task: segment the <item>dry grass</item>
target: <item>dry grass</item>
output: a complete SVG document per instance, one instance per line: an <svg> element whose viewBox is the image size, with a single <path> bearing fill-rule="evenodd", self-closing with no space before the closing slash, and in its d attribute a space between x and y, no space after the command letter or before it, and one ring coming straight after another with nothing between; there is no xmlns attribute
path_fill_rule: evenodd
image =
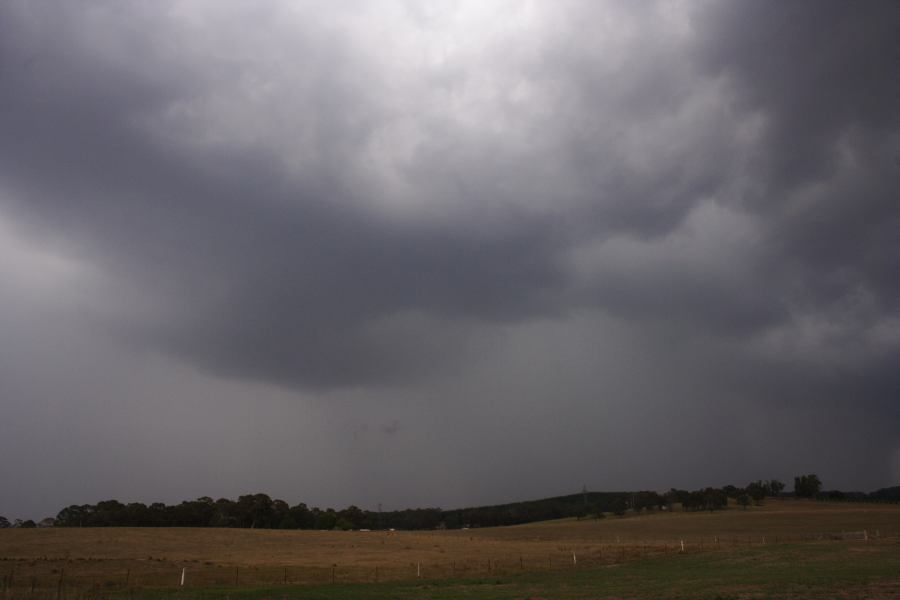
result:
<svg viewBox="0 0 900 600"><path fill-rule="evenodd" d="M599 520L565 520L502 528L417 532L336 532L166 528L123 528L0 530L0 576L13 578L14 587L34 585L36 589L51 589L59 584L102 588L176 586L184 567L189 585L213 585L293 583L322 583L331 581L365 581L412 578L420 568L423 577L434 578L573 568L573 553L581 567L627 561L637 557L675 552L683 539L689 553L741 546L782 543L819 533L862 530L883 537L900 535L900 506L885 505L770 501L765 506L712 513L657 513Z"/></svg>

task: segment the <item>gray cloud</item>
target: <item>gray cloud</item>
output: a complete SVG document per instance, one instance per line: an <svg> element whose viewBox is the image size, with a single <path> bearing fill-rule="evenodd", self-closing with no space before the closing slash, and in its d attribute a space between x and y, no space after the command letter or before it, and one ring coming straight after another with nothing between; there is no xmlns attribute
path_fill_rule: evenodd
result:
<svg viewBox="0 0 900 600"><path fill-rule="evenodd" d="M71 405L111 414L110 423L139 435L165 431L159 421L142 430L128 423L154 405L192 416L214 413L245 454L262 460L277 449L241 433L241 399L291 417L317 451L335 456L327 469L308 465L307 477L333 490L322 501L357 502L370 454L416 452L411 470L436 462L449 477L428 479L409 503L466 502L531 494L590 478L589 453L615 454L630 430L653 442L601 476L613 487L668 485L675 464L653 458L686 436L690 482L806 467L819 451L841 485L873 486L897 475L896 361L900 358L900 290L895 276L900 218L894 197L900 183L896 3L661 3L403 3L118 3L114 4L9 2L0 7L0 244L9 258L2 260L3 396L10 419L29 422L75 385ZM711 457L708 448L740 439L751 447L768 418L770 453ZM874 432L841 457L826 445L847 426ZM535 445L585 457L556 471ZM75 441L92 457L97 429L77 419ZM382 498L408 474L402 468L381 467ZM473 453L522 464L493 479L481 471L497 464ZM275 485L276 478L243 479L220 492ZM61 357L81 344L83 366L72 372ZM144 465L155 447L149 438L130 463ZM293 448L287 432L270 423L271 438ZM863 475L853 464L864 457L874 466ZM179 499L186 480L165 489ZM591 440L590 426L600 428L608 438ZM100 474L86 495L108 484ZM543 465L551 474L524 482ZM213 459L200 451L196 469Z"/></svg>

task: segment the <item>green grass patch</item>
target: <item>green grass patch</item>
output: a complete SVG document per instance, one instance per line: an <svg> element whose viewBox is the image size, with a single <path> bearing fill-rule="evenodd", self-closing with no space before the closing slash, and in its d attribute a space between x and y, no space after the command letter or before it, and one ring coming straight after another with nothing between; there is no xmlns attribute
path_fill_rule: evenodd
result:
<svg viewBox="0 0 900 600"><path fill-rule="evenodd" d="M900 545L895 541L844 543L833 542L773 545L742 549L657 557L604 567L528 573L520 575L464 579L308 586L278 586L254 588L227 588L186 589L175 591L146 590L133 592L134 599L178 598L185 600L229 598L235 600L256 600L289 598L320 599L397 600L414 599L441 600L458 598L491 600L616 598L643 599L701 599L716 600L760 598L789 599L816 599L824 597L857 598L893 597L900 592Z"/></svg>

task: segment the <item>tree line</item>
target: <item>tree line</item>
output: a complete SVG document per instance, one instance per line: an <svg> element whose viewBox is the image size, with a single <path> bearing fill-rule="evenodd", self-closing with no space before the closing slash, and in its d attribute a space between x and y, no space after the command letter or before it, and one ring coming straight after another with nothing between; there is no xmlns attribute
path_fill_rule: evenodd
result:
<svg viewBox="0 0 900 600"><path fill-rule="evenodd" d="M56 517L56 527L213 527L328 530L337 529L401 529L408 530L503 526L570 517L582 518L660 510L671 510L674 504L680 504L683 510L718 510L726 507L728 498L738 496L741 491L732 485L722 489L710 488L695 491L673 490L663 494L651 491L625 492L587 492L538 500L449 510L437 508L422 508L393 511L369 511L352 505L342 510L322 509L301 503L291 506L284 501L261 493L241 496L236 501L206 497L173 505L132 503L125 504L115 500L106 500L93 505L74 505L64 508ZM759 484L769 495L776 495L780 488L773 493L771 483Z"/></svg>
<svg viewBox="0 0 900 600"><path fill-rule="evenodd" d="M101 501L96 504L72 505L60 510L55 519L49 518L39 522L17 520L12 523L0 516L0 528L45 526L76 527L206 527L327 530L340 529L399 529L410 530L502 526L564 518L593 518L672 509L678 506L685 511L714 511L726 508L730 498L745 508L752 504L760 505L766 497L789 496L813 498L900 502L900 487L884 488L870 494L855 492L821 491L822 483L816 474L796 476L793 493L784 492L785 484L775 479L754 481L741 488L731 485L718 488L709 487L691 491L673 488L662 494L651 491L627 492L587 492L531 501L448 510L437 508L420 508L390 511L369 511L352 505L344 509L309 507L303 503L291 506L286 502L261 493L244 495L235 500L204 497L171 505L160 503L123 503L116 500Z"/></svg>
<svg viewBox="0 0 900 600"><path fill-rule="evenodd" d="M301 503L291 506L286 502L261 493L240 496L236 501L224 498L216 500L206 497L173 505L132 503L124 504L115 500L102 501L94 505L73 505L65 508L56 516L56 526L69 527L139 526L144 527L206 527L284 529L313 529L317 530L378 528L427 529L436 527L440 521L440 510L432 508L411 509L381 513L363 510L353 505L338 511L331 508L322 509Z"/></svg>

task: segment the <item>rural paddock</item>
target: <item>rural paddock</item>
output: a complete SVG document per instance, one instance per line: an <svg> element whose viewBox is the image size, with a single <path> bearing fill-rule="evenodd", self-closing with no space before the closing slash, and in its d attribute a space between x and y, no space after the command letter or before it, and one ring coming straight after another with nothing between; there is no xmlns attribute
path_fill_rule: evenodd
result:
<svg viewBox="0 0 900 600"><path fill-rule="evenodd" d="M618 518L555 521L501 528L415 532L355 531L341 532L168 528L65 528L0 530L0 575L7 598L78 598L132 590L181 588L183 574L185 588L237 587L358 583L427 579L434 580L590 569L678 554L726 552L741 548L773 548L793 544L850 544L860 548L890 545L895 549L900 531L900 506L892 505L768 500L765 506L708 513L659 512Z"/></svg>

